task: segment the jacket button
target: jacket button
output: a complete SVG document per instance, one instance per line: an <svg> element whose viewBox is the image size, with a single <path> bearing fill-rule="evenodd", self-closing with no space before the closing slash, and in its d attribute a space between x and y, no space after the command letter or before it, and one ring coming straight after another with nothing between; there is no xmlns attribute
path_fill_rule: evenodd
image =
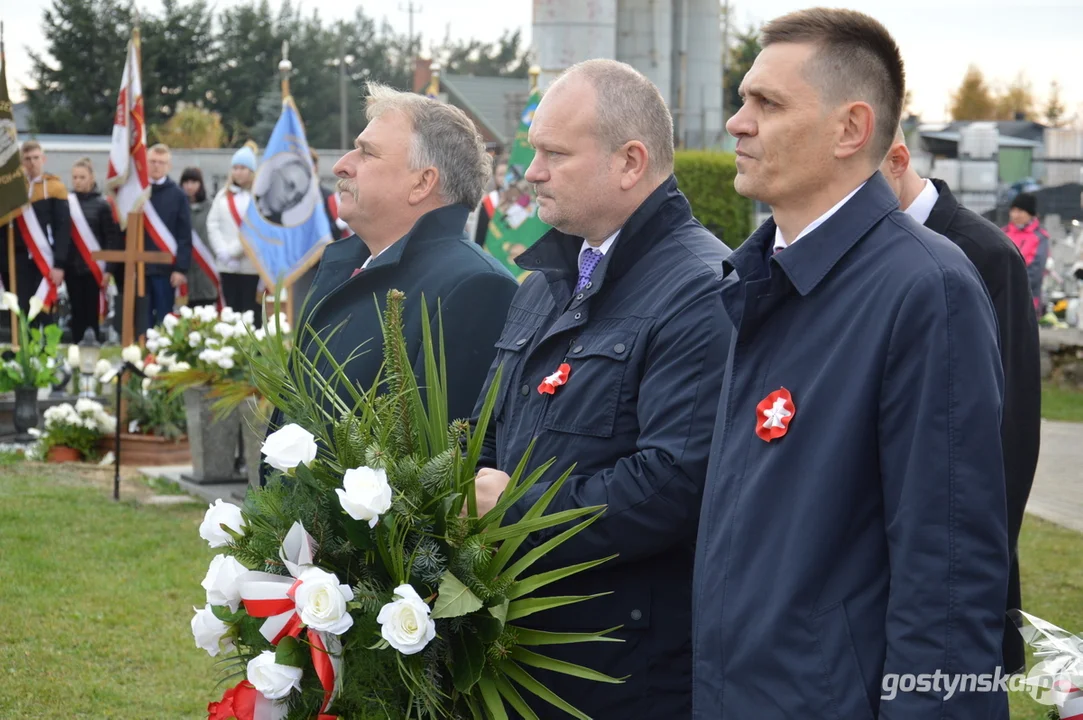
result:
<svg viewBox="0 0 1083 720"><path fill-rule="evenodd" d="M527 342L527 338L523 338L516 341L517 345L521 346Z"/></svg>
<svg viewBox="0 0 1083 720"><path fill-rule="evenodd" d="M642 612L638 609L633 609L630 614L630 616L633 621L639 621L642 617Z"/></svg>
<svg viewBox="0 0 1083 720"><path fill-rule="evenodd" d="M577 320L581 319L582 315L582 314L577 312L574 316L574 319Z"/></svg>
<svg viewBox="0 0 1083 720"><path fill-rule="evenodd" d="M583 351L583 346L579 345L575 347L574 347L572 351L572 353L577 354Z"/></svg>
<svg viewBox="0 0 1083 720"><path fill-rule="evenodd" d="M529 395L529 385L527 384L523 384L520 391L523 396L525 396Z"/></svg>
<svg viewBox="0 0 1083 720"><path fill-rule="evenodd" d="M581 300L584 298L584 294L583 293L579 293L576 297L577 300Z"/></svg>
<svg viewBox="0 0 1083 720"><path fill-rule="evenodd" d="M626 350L626 346L622 343L618 343L613 348L614 352L618 354L622 353Z"/></svg>
<svg viewBox="0 0 1083 720"><path fill-rule="evenodd" d="M587 281L589 282L585 285L585 289L589 289L592 287L592 283L591 281Z"/></svg>

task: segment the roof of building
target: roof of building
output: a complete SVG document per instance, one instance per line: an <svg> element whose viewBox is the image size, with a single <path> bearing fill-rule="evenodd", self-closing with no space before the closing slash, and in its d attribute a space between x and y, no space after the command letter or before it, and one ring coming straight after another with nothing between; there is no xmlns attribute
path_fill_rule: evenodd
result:
<svg viewBox="0 0 1083 720"><path fill-rule="evenodd" d="M52 134L34 134L27 132L17 132L17 139L19 143L32 139L40 143L44 151L57 150L76 152L82 152L109 151L111 145L112 137L108 135L74 135Z"/></svg>
<svg viewBox="0 0 1083 720"><path fill-rule="evenodd" d="M514 137L519 123L519 119L529 93L529 80L524 78L486 77L448 74L440 77L441 89L454 98L456 104L466 110L488 130L490 134L503 144L509 143Z"/></svg>
<svg viewBox="0 0 1083 720"><path fill-rule="evenodd" d="M1005 136L1032 141L1036 144L1041 144L1044 139L1044 132L1048 127L1038 122L1026 120L1014 120L1010 121L997 121L990 123L995 125L1001 138ZM920 129L924 136L932 132L951 132L957 134L974 121L954 121L945 123L929 123L921 124Z"/></svg>

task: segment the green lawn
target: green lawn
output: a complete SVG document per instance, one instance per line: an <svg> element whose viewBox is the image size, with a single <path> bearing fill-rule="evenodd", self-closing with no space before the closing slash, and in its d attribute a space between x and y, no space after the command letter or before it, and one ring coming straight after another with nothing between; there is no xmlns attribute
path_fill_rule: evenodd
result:
<svg viewBox="0 0 1083 720"><path fill-rule="evenodd" d="M1046 383L1043 387L1042 396L1042 417L1051 420L1056 420L1076 422L1083 422L1083 392L1065 389Z"/></svg>
<svg viewBox="0 0 1083 720"><path fill-rule="evenodd" d="M97 481L79 478L71 468L19 463L0 467L0 611L6 619L4 637L0 644L0 718L204 718L207 703L220 697L213 659L194 646L189 626L193 606L205 602L200 582L213 553L197 535L203 505L157 506L112 502L106 474L97 470ZM1025 610L1071 631L1083 632L1083 536L1028 515L1020 542ZM1023 693L1011 695L1012 720L1044 720L1048 710ZM130 499L137 490L126 483L121 496Z"/></svg>
<svg viewBox="0 0 1083 720"><path fill-rule="evenodd" d="M205 718L207 702L220 698L213 658L195 647L189 625L193 605L204 605L204 592L200 584L213 553L197 535L204 505L142 506L122 499L135 491L125 486L120 504L112 502L109 486L77 478L71 468L24 464L0 466L0 611L5 619L0 651L0 718Z"/></svg>

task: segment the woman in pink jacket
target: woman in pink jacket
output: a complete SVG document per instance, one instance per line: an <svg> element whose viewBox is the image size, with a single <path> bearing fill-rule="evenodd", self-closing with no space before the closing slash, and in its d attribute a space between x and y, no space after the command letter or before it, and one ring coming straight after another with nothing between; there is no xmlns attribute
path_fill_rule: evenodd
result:
<svg viewBox="0 0 1083 720"><path fill-rule="evenodd" d="M1049 235L1040 225L1037 215L1037 198L1031 193L1019 193L1013 201L1009 213L1009 224L1002 229L1020 251L1026 263L1035 309L1040 313L1042 283L1046 261L1049 255Z"/></svg>

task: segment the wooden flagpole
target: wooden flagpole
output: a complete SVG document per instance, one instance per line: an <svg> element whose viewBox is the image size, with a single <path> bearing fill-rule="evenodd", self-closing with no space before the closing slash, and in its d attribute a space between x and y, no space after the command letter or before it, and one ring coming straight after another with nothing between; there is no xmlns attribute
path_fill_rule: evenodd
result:
<svg viewBox="0 0 1083 720"><path fill-rule="evenodd" d="M7 240L9 279L10 284L9 291L17 295L17 276L15 263L16 259L14 233L14 215L9 221L8 226ZM11 321L11 344L13 349L18 349L18 316L15 308L10 309Z"/></svg>

